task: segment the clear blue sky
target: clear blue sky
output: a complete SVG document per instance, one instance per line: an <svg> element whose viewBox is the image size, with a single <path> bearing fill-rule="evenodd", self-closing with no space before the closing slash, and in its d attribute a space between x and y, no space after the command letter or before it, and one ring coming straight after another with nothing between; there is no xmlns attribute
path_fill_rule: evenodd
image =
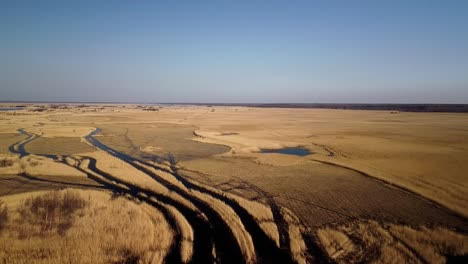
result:
<svg viewBox="0 0 468 264"><path fill-rule="evenodd" d="M284 1L264 0L236 1L230 0L206 1L8 1L0 1L0 100L171 102L244 102L327 103L331 102L372 103L468 103L468 1Z"/></svg>

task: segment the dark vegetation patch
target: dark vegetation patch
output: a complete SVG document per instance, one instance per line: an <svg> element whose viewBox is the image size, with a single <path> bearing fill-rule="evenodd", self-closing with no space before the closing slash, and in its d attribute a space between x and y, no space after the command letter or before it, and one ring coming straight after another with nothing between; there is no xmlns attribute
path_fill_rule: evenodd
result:
<svg viewBox="0 0 468 264"><path fill-rule="evenodd" d="M32 112L44 112L48 110L48 109L44 107L45 108L33 108L28 111Z"/></svg>
<svg viewBox="0 0 468 264"><path fill-rule="evenodd" d="M43 235L48 232L57 231L62 234L72 226L73 214L77 211L86 207L89 202L82 197L78 192L71 190L67 190L63 192L52 191L42 195L25 199L17 209L20 216L20 221L27 226L39 227L37 228L28 228L19 230L19 237L28 237L36 235Z"/></svg>
<svg viewBox="0 0 468 264"><path fill-rule="evenodd" d="M155 112L159 111L159 108L153 107L145 107L141 110L146 111L155 111Z"/></svg>
<svg viewBox="0 0 468 264"><path fill-rule="evenodd" d="M55 109L70 109L69 105L65 104L52 104L48 106L50 107L48 108Z"/></svg>
<svg viewBox="0 0 468 264"><path fill-rule="evenodd" d="M383 110L397 112L395 111L418 112L441 112L468 113L468 104L358 104L322 103L281 103L259 104L241 104L219 103L215 103L210 106L239 106L248 107L271 108L306 108L329 109L338 109L361 110ZM192 103L189 105L207 105L202 103ZM184 105L183 103L178 105Z"/></svg>
<svg viewBox="0 0 468 264"><path fill-rule="evenodd" d="M239 135L239 133L235 132L224 132L219 135L224 136L235 135Z"/></svg>
<svg viewBox="0 0 468 264"><path fill-rule="evenodd" d="M267 108L271 107L278 108L313 108L338 109L361 110L381 110L392 111L393 114L397 113L397 111L416 112L464 112L464 113L468 112L468 104L310 104L304 103L306 104L253 104L247 106L256 107L262 107Z"/></svg>
<svg viewBox="0 0 468 264"><path fill-rule="evenodd" d="M0 232L2 232L3 228L4 228L8 221L8 209L5 203L1 200L0 201Z"/></svg>
<svg viewBox="0 0 468 264"><path fill-rule="evenodd" d="M5 158L1 158L3 159L0 159L0 167L8 167L13 165L14 163L14 161L10 159Z"/></svg>

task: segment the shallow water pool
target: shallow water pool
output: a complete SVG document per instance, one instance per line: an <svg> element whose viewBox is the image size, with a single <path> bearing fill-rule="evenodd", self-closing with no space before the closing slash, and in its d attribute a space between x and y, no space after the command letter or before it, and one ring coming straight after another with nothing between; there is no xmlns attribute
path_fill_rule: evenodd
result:
<svg viewBox="0 0 468 264"><path fill-rule="evenodd" d="M302 156L306 156L313 153L308 150L308 149L301 147L286 147L288 148L274 149L262 149L261 148L260 153L274 153L290 155Z"/></svg>

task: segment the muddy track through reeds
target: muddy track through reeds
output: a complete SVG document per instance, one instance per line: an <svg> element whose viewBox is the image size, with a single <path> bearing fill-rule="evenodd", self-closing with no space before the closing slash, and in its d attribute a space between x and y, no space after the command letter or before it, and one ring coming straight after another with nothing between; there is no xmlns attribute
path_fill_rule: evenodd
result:
<svg viewBox="0 0 468 264"><path fill-rule="evenodd" d="M175 233L173 243L165 260L169 263L182 263L182 248L183 238L180 222L169 209L170 207L176 210L186 219L193 231L191 263L244 263L248 262L271 263L294 263L290 247L289 224L282 212L282 207L275 201L277 197L304 203L316 208L338 215L349 220L357 220L361 218L328 208L319 204L306 201L300 201L291 197L275 196L254 185L239 179L241 183L261 196L273 215L273 222L277 226L279 238L279 247L264 231L255 217L235 199L223 191L216 188L185 177L179 174L176 162L172 162L170 167L164 167L159 164L146 161L118 151L102 143L95 137L101 130L97 128L85 137L88 143L98 149L123 162L142 173L169 190L169 194L143 187L131 182L131 175L127 178L118 177L97 167L99 160L93 157L82 155L36 155L52 159L77 169L86 174L88 178L93 180L112 192L146 203L161 211L171 228ZM221 208L212 205L218 201L233 211L233 217L238 217L248 236L253 240L254 258L248 258L243 250L235 229L226 219L230 217L229 212L225 215ZM329 263L333 262L322 247L318 238L314 234L307 232L301 232L309 254L308 259L318 263ZM28 137L8 147L10 151L23 157L30 154L25 149L25 145L41 136L30 133L20 128L18 132ZM379 183L407 194L412 193L408 191L374 178L359 171L332 163L321 161L320 162L352 170L371 178ZM410 246L403 243L406 248L421 261L421 257ZM23 175L26 180L37 180L34 176ZM413 194L424 201L429 202L426 198ZM64 183L41 180L45 183ZM170 193L176 194L180 199L174 198ZM69 163L66 159L73 160L74 164ZM300 225L305 226L299 219ZM433 203L439 209L443 209ZM369 251L372 256L376 255ZM88 187L84 185L78 187Z"/></svg>
<svg viewBox="0 0 468 264"><path fill-rule="evenodd" d="M96 161L94 158L83 156L79 156L79 158L63 155L36 155L49 158L75 168L86 174L88 178L103 186L103 188L107 189L118 195L124 195L142 201L159 210L164 216L172 230L176 231L175 237L172 245L166 257L166 261L170 263L181 263L180 243L181 239L176 220L162 202L157 202L151 199L151 196L143 196L139 188L127 188L120 186L120 180L107 174L100 174L101 171L97 170L96 165ZM39 137L36 135L28 133L21 129L19 132L28 136L28 138L14 144L10 148L10 152L20 154L21 158L28 155L31 153L26 152L24 147L24 145ZM92 173L85 170L78 165L74 166L69 165L65 160L59 157L67 157L79 162L85 160L89 160L88 168ZM201 261L199 262L212 261L211 250L206 257L199 254L194 254L192 261L194 262ZM207 243L201 243L205 245Z"/></svg>
<svg viewBox="0 0 468 264"><path fill-rule="evenodd" d="M114 156L120 158L124 155L124 159L128 160L132 160L132 163L138 166L138 163L154 169L168 173L175 177L186 189L198 191L202 193L207 194L223 202L231 207L240 218L245 228L252 237L255 248L256 257L258 262L273 263L289 263L293 262L289 250L290 243L289 242L288 225L281 214L278 206L271 197L267 197L267 204L272 210L274 222L277 225L280 239L278 248L273 240L264 232L251 214L235 200L226 196L221 192L212 191L193 179L189 181L178 173L178 168L175 164L171 162L171 155L169 155L169 161L171 165L170 169L146 161L132 156L141 146L136 146L128 136L128 128L124 134L124 139L130 146L129 154L120 152L101 143L106 149L102 149L111 154L117 152L118 156ZM164 161L165 158L153 155L146 155L150 158ZM153 177L159 177L153 172L151 172L139 166L146 174L150 174ZM92 140L97 140L94 137ZM267 193L263 192L264 196Z"/></svg>
<svg viewBox="0 0 468 264"><path fill-rule="evenodd" d="M116 192L127 194L153 205L152 197L162 203L174 206L191 224L194 231L193 251L192 262L197 263L209 263L215 261L212 253L213 247L216 251L216 261L223 263L242 263L247 261L244 257L230 228L216 210L212 209L208 203L193 196L178 187L163 179L153 172L138 164L138 162L156 169L160 168L151 164L134 159L122 153L117 152L102 144L92 136L100 131L96 129L85 138L96 147L126 162L135 168L143 172L170 190L175 192L191 202L207 216L209 222L200 217L200 212L196 212L177 201L168 197L140 187L120 179L98 169L94 158L76 155L72 156L40 155L70 165L65 162L65 156L79 162L85 159L89 161L88 168L94 175L77 166L72 166L87 174L93 180ZM184 179L183 184L191 189L210 194L231 206L240 217L255 242L255 251L258 255L256 261L270 263L292 263L289 253L276 247L275 243L263 232L250 214L235 201L227 198L222 195L190 183ZM11 147L12 152L25 156L29 154L25 150L24 145L39 137L19 129L19 132L28 136L26 140L19 142ZM179 180L181 177L172 173Z"/></svg>
<svg viewBox="0 0 468 264"><path fill-rule="evenodd" d="M247 189L253 191L258 195L257 199L264 199L266 204L270 207L271 211L272 211L273 219L278 229L279 237L279 243L280 247L283 251L288 249L290 245L290 241L288 227L289 225L281 213L280 206L274 201L274 197L260 188L253 184L247 182L240 179L236 179L239 181L240 185L234 185L233 190L234 188ZM245 211L245 209L239 206L237 202L224 196L221 196L218 198L226 200L225 202L234 204L240 207L240 209ZM209 175L202 173L198 171L183 168L183 170L210 177ZM176 172L177 177L179 177L184 181L188 181L177 173L177 168L174 166L172 170ZM198 188L207 189L199 185ZM188 183L193 185L193 183L189 182ZM225 192L229 190L224 189ZM210 189L206 191L211 192ZM250 215L246 216L250 218Z"/></svg>
<svg viewBox="0 0 468 264"><path fill-rule="evenodd" d="M146 161L132 156L141 146L137 146L128 136L129 130L126 129L124 135L124 141L130 145L130 149L128 153L122 153L99 142L98 144L102 144L106 151L111 154L115 153L119 155L115 157L121 158L125 154L124 160L132 159L133 165L136 162L152 168L158 170L168 173L175 177L186 188L190 190L195 190L209 195L225 203L231 207L240 218L248 233L252 236L256 255L258 262L275 263L286 263L293 262L289 250L290 243L288 229L288 225L281 214L279 207L274 201L272 197L268 196L266 192L261 191L267 201L267 205L271 208L274 222L277 226L279 234L279 249L260 227L252 215L235 200L225 196L221 191L221 193L213 191L205 187L200 183L194 180L189 181L178 173L178 167L171 162L171 168L170 170L154 163L150 163ZM158 156L151 155L147 157L158 160L166 160ZM145 174L152 174L152 176L157 177L154 173L145 170ZM87 138L89 142L91 140L99 141L90 134L92 138ZM97 142L92 142L95 147ZM97 133L101 130L98 129ZM196 135L194 130L194 135Z"/></svg>
<svg viewBox="0 0 468 264"><path fill-rule="evenodd" d="M130 186L121 181L117 178L113 177L106 173L104 173L96 168L96 159L89 157L81 157L88 160L89 160L88 169L98 175L94 175L84 170L77 166L79 170L87 174L88 177L105 186L115 193L122 195L126 195L144 202L159 210L164 216L172 230L177 231L173 244L166 258L167 262L181 262L180 243L181 239L178 225L176 220L164 205L165 203L158 199L158 203L150 198L155 197L147 194L146 196L141 194L146 193L141 189L135 186L131 185ZM198 255L193 259L210 260L210 256L202 256Z"/></svg>
<svg viewBox="0 0 468 264"><path fill-rule="evenodd" d="M93 136L101 131L97 129L85 137L91 144L115 157L125 161L132 166L148 175L159 183L190 201L206 214L216 231L215 242L217 253L222 263L240 263L246 261L239 257L240 251L237 245L236 240L230 229L220 215L204 201L192 196L186 191L164 179L159 177L156 173L139 164L169 173L173 176L189 190L195 190L208 195L223 202L231 207L241 220L242 223L252 238L254 244L257 261L267 263L289 263L293 262L287 249L280 249L275 244L265 233L260 227L253 217L236 201L221 194L189 181L178 174L176 166L171 166L173 170L167 170L148 162L136 159L130 156L115 150L103 144ZM234 252L238 257L232 255Z"/></svg>
<svg viewBox="0 0 468 264"><path fill-rule="evenodd" d="M88 168L93 172L99 175L108 182L115 182L120 185L122 185L126 188L120 188L124 194L129 194L148 203L153 206L158 203L150 198L154 198L160 203L173 206L187 218L194 231L194 253L192 259L194 263L212 262L213 260L212 252L213 242L211 231L211 224L206 221L201 217L199 212L194 211L185 205L171 198L146 189L141 188L131 183L124 181L105 172L104 172L96 167L96 159L89 157L84 157L89 160ZM167 211L165 215L167 220L167 218L170 213ZM171 226L173 230L177 230L177 227ZM175 225L175 219L172 219L173 225ZM157 209L162 210L160 204ZM178 244L176 247L181 248Z"/></svg>
<svg viewBox="0 0 468 264"><path fill-rule="evenodd" d="M270 208L271 208L274 220L277 225L279 233L280 243L280 247L289 247L290 241L288 229L288 224L285 220L281 212L280 207L274 200L274 197L260 188L255 185L242 180L238 179L241 183L249 188L249 189L255 191L259 195L265 199Z"/></svg>
<svg viewBox="0 0 468 264"><path fill-rule="evenodd" d="M252 237L258 262L271 263L287 263L292 261L289 251L289 237L283 228L280 232L279 222L276 220L283 217L278 217L271 206L276 226L277 225L280 236L280 248L278 248L274 242L266 234L260 227L252 215L236 201L227 197L220 193L215 192L202 186L186 180L177 172L177 168L173 167L173 175L187 188L196 190L210 195L213 197L222 201L231 207L240 218L246 229ZM287 237L287 243L285 243L284 237Z"/></svg>

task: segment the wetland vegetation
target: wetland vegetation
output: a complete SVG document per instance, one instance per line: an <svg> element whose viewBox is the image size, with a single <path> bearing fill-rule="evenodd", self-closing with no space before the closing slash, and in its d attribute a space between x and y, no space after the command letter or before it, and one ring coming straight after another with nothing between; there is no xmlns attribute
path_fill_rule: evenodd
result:
<svg viewBox="0 0 468 264"><path fill-rule="evenodd" d="M84 262L76 257L93 247L88 256L104 263L117 261L149 263L168 262L277 263L348 262L435 262L466 257L468 227L465 208L459 206L466 192L463 175L464 168L453 169L444 181L436 180L439 169L421 178L418 167L428 161L448 168L467 157L461 154L447 159L442 158L448 153L463 152L466 141L461 130L450 130L453 126L467 123L465 115L413 114L393 114L389 112L357 112L340 110L272 109L233 107L170 106L143 113L137 105L105 107L86 105L86 109L95 108L98 112L82 112L80 107L72 106L34 115L19 115L0 126L1 155L0 178L2 185L0 192L2 224L0 259L13 263L36 257L39 250L49 252L43 256L43 263ZM109 241L121 238L101 235L114 228L128 240L107 246ZM413 150L412 158L403 160L395 148ZM94 235L90 234L86 222L106 223L106 218L112 218L111 223L95 225ZM433 132L420 137L417 129L407 130L411 123L418 123L418 129ZM291 117L295 118L294 130L283 130ZM384 154L387 166L371 166L379 163ZM124 206L129 211L115 212L115 206ZM432 184L438 184L438 193L432 191ZM444 153L436 154L444 142ZM145 238L138 243L132 242L140 236ZM363 122L369 122L369 127L362 128ZM458 180L460 184L456 187L451 183ZM62 242L69 246L57 248ZM73 119L62 117L73 115Z"/></svg>

